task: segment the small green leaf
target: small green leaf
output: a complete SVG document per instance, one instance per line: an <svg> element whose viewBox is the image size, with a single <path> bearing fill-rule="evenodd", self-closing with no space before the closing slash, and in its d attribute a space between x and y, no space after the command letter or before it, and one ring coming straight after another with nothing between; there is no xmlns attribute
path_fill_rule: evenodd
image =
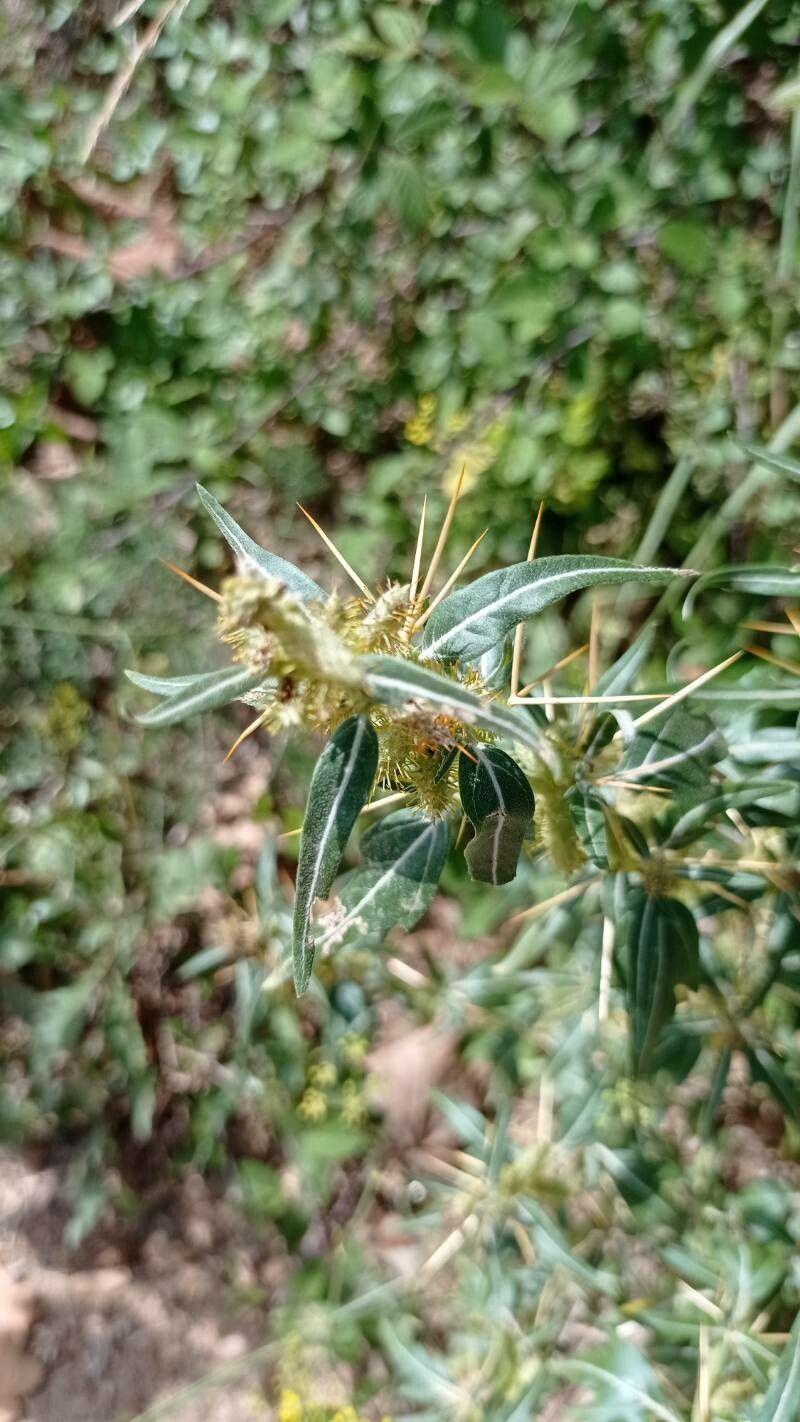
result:
<svg viewBox="0 0 800 1422"><path fill-rule="evenodd" d="M582 847L590 861L598 867L607 870L609 869L607 824L603 800L597 792L586 786L576 785L569 790L566 797L571 817Z"/></svg>
<svg viewBox="0 0 800 1422"><path fill-rule="evenodd" d="M323 589L304 573L286 560L265 550L247 535L212 495L201 485L197 484L197 491L204 506L215 522L228 543L240 559L252 562L260 570L270 576L278 578L304 601L325 601L327 596Z"/></svg>
<svg viewBox="0 0 800 1422"><path fill-rule="evenodd" d="M683 604L683 618L691 617L698 595L710 588L722 588L726 590L758 594L769 598L786 597L794 598L800 595L800 570L768 564L753 564L722 567L698 579L689 592ZM787 635L792 635L792 630L787 622Z"/></svg>
<svg viewBox="0 0 800 1422"><path fill-rule="evenodd" d="M695 988L699 982L699 943L697 926L691 911L677 900L665 897L651 897L638 889L633 892L628 927L628 971L627 994L633 1064L636 1072L645 1072L650 1069L662 1030L672 1020L676 1005L675 987L679 983Z"/></svg>
<svg viewBox="0 0 800 1422"><path fill-rule="evenodd" d="M363 865L342 876L333 888L344 910L343 915L334 919L316 945L319 950L346 941L380 941L391 928L397 926L408 929L414 926L432 901L449 848L450 830L446 820L429 820L410 810L402 810L390 815L369 830L362 839Z"/></svg>
<svg viewBox="0 0 800 1422"><path fill-rule="evenodd" d="M463 754L459 762L459 786L462 805L475 830L475 835L465 851L472 879L497 885L510 882L515 876L524 838L530 828L534 812L534 797L526 776L516 762L499 747L476 744L469 749L475 760Z"/></svg>
<svg viewBox="0 0 800 1422"><path fill-rule="evenodd" d="M314 769L306 807L298 862L293 927L294 980L298 996L305 992L311 975L315 949L310 930L311 915L315 899L327 897L352 828L372 789L378 764L378 739L367 717L362 715L349 718L339 727L325 747Z"/></svg>
<svg viewBox="0 0 800 1422"><path fill-rule="evenodd" d="M149 727L160 727L175 724L203 711L214 710L244 696L248 692L265 685L264 673L256 673L238 666L191 679L188 684L149 711L136 717L140 724Z"/></svg>
<svg viewBox="0 0 800 1422"><path fill-rule="evenodd" d="M778 454L766 448L741 442L740 448L757 462L777 472L789 474L791 478L800 479L800 462L784 454Z"/></svg>
<svg viewBox="0 0 800 1422"><path fill-rule="evenodd" d="M743 809L759 804L762 800L792 791L795 787L793 782L787 780L773 781L760 780L740 783L723 787L717 785L709 786L710 793L680 816L675 823L666 842L667 847L674 848L686 845L699 836L722 814L733 808Z"/></svg>
<svg viewBox="0 0 800 1422"><path fill-rule="evenodd" d="M638 567L623 560L592 555L564 555L520 563L487 574L444 599L427 623L423 639L422 658L427 661L434 659L468 662L475 661L494 647L520 623L569 594L586 588L637 581L652 584L666 583L674 576L688 576L675 570L658 567Z"/></svg>

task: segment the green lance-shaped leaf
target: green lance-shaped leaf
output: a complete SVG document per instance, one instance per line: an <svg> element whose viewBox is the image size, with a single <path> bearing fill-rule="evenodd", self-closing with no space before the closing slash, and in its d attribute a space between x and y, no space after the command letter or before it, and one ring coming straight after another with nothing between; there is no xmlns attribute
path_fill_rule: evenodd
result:
<svg viewBox="0 0 800 1422"><path fill-rule="evenodd" d="M760 1408L754 1417L754 1422L794 1422L800 1414L800 1313L797 1314L783 1349L775 1375L764 1397Z"/></svg>
<svg viewBox="0 0 800 1422"><path fill-rule="evenodd" d="M343 876L332 887L344 912L335 917L317 943L317 949L322 950L347 941L380 941L393 926L409 929L415 925L433 899L449 848L450 828L445 819L430 820L410 810L401 810L388 816L364 835L361 846L365 864Z"/></svg>
<svg viewBox="0 0 800 1422"><path fill-rule="evenodd" d="M691 911L677 900L665 897L650 897L637 888L632 896L631 911L627 924L628 962L627 996L633 1065L636 1072L645 1072L651 1067L662 1030L672 1020L676 1005L675 987L678 983L697 988L699 981L699 945L697 925Z"/></svg>
<svg viewBox="0 0 800 1422"><path fill-rule="evenodd" d="M712 827L715 820L730 809L747 809L771 798L793 792L796 788L792 781L759 779L725 786L709 785L707 794L677 818L666 839L666 847L674 849L688 844Z"/></svg>
<svg viewBox="0 0 800 1422"><path fill-rule="evenodd" d="M800 479L800 462L787 455L777 453L767 448L742 442L740 446L742 450L758 462L776 472L784 473L795 479Z"/></svg>
<svg viewBox="0 0 800 1422"><path fill-rule="evenodd" d="M362 715L348 718L337 730L326 745L314 769L306 807L299 855L293 923L293 963L296 992L301 996L307 988L313 964L315 947L310 928L313 905L317 898L325 898L329 893L351 830L372 789L378 764L378 738L367 717Z"/></svg>
<svg viewBox="0 0 800 1422"><path fill-rule="evenodd" d="M228 543L244 564L254 564L257 570L270 576L278 578L304 601L325 601L327 596L320 586L290 562L265 550L247 535L222 506L203 486L197 484L197 491L202 503L215 522Z"/></svg>
<svg viewBox="0 0 800 1422"><path fill-rule="evenodd" d="M724 756L726 748L722 736L707 716L692 714L679 705L636 732L620 764L620 770L625 780L656 785L671 790L677 798L694 799L707 792L709 783L709 769Z"/></svg>
<svg viewBox="0 0 800 1422"><path fill-rule="evenodd" d="M509 708L500 701L482 697L463 684L414 663L388 656L368 656L363 659L366 675L366 687L376 701L386 705L425 709L434 714L443 714L516 741L534 750L540 749L541 737L535 724L522 708Z"/></svg>
<svg viewBox="0 0 800 1422"><path fill-rule="evenodd" d="M585 785L576 785L567 792L566 798L572 820L582 847L590 861L598 867L607 870L609 866L608 847L608 830L603 800L597 792Z"/></svg>
<svg viewBox="0 0 800 1422"><path fill-rule="evenodd" d="M680 574L675 570L658 567L638 567L622 560L594 555L564 555L515 564L485 575L444 599L428 621L424 632L422 656L424 660L476 661L510 633L516 625L569 594L586 588L637 581L652 584L661 584Z"/></svg>
<svg viewBox="0 0 800 1422"><path fill-rule="evenodd" d="M459 761L459 786L462 805L476 832L466 850L466 858L472 879L497 885L509 882L515 877L523 841L531 826L534 812L534 796L525 774L516 762L499 747L475 744L469 749L474 761L462 754Z"/></svg>
<svg viewBox="0 0 800 1422"><path fill-rule="evenodd" d="M691 616L698 596L709 588L722 588L726 590L757 594L770 598L785 597L796 598L800 593L800 568L795 569L767 564L753 564L722 567L698 579L688 594L683 605L684 618ZM791 635L791 628L787 623L787 635Z"/></svg>
<svg viewBox="0 0 800 1422"><path fill-rule="evenodd" d="M263 673L258 673L237 666L187 679L179 689L167 695L165 700L151 710L136 717L140 724L149 727L162 727L178 723L198 713L217 709L265 685L266 679ZM144 685L147 680L142 678L136 673L126 673L135 684ZM157 679L163 687L169 679ZM151 684L146 689L155 689Z"/></svg>

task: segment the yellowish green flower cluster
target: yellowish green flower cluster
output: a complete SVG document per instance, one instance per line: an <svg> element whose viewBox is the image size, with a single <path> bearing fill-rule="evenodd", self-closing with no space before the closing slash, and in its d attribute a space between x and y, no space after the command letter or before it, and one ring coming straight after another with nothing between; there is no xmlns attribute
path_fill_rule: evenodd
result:
<svg viewBox="0 0 800 1422"><path fill-rule="evenodd" d="M334 1114L347 1126L356 1127L363 1125L367 1118L367 1107L364 1097L362 1080L349 1075L342 1081L336 1066L332 1061L327 1060L313 1064L308 1073L306 1086L297 1108L299 1116L310 1123L319 1122ZM368 1046L366 1039L352 1036L346 1039L342 1053L345 1063L358 1072Z"/></svg>
<svg viewBox="0 0 800 1422"><path fill-rule="evenodd" d="M370 1422L351 1405L333 1408L305 1402L295 1389L284 1388L280 1395L277 1414L278 1422ZM378 1422L391 1422L391 1418L384 1414Z"/></svg>

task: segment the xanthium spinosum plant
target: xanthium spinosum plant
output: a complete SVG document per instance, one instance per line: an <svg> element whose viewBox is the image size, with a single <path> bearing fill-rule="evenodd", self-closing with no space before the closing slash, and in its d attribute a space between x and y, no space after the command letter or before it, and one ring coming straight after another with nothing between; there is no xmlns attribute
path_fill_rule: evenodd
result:
<svg viewBox="0 0 800 1422"><path fill-rule="evenodd" d="M571 881L558 901L602 887L606 912L627 952L619 959L628 998L633 1068L644 1071L655 1065L681 989L716 991L701 961L698 919L767 894L774 900L773 937L795 941L799 927L789 849L797 849L797 776L780 772L786 757L779 737L767 758L768 772L748 773L716 723L688 700L714 701L728 712L735 735L749 737L748 708L764 700L763 689L712 689L709 684L741 651L676 690L630 691L654 646L651 623L583 696L558 696L548 677L587 651L593 679L593 646L580 647L530 686L519 688L523 624L569 593L629 583L659 586L693 574L596 555L535 556L540 514L526 559L455 588L474 547L436 594L432 593L461 490L458 483L424 575L425 506L408 581L371 591L315 521L308 517L358 590L350 599L327 592L301 570L255 544L206 490L197 486L203 504L234 551L238 569L217 594L181 574L218 602L218 634L234 655L231 668L178 678L156 678L129 671L130 680L163 700L139 718L146 726L165 726L239 698L257 710L256 717L234 746L258 728L320 731L328 737L312 776L300 844L293 923L293 972L298 995L307 989L316 958L345 943L378 944L392 927L412 928L430 905L457 830L472 878L495 886L513 880L525 845ZM793 596L800 592L800 574L793 569L730 568L694 583L692 598L713 580L772 595ZM361 865L339 873L347 842L360 815L386 808L361 838ZM761 860L748 843L746 836L759 837Z"/></svg>

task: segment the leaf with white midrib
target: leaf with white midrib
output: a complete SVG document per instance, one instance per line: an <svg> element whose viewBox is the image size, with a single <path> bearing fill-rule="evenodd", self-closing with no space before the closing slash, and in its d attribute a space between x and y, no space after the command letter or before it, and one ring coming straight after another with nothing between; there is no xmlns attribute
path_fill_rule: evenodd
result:
<svg viewBox="0 0 800 1422"><path fill-rule="evenodd" d="M615 585L631 581L663 583L680 574L676 570L649 566L638 567L623 560L592 555L563 555L519 563L487 574L444 599L426 624L421 654L423 660L475 661L492 648L518 624L570 593L594 586Z"/></svg>
<svg viewBox="0 0 800 1422"><path fill-rule="evenodd" d="M217 500L201 485L197 483L196 488L201 501L228 543L241 560L253 562L261 572L279 579L304 601L325 601L327 596L323 589L303 572L288 561L264 549L247 535Z"/></svg>
<svg viewBox="0 0 800 1422"><path fill-rule="evenodd" d="M236 666L216 673L200 676L182 689L169 696L153 709L136 717L138 723L148 727L164 726L174 724L202 711L214 710L266 684L267 679L263 673L255 673L248 669Z"/></svg>
<svg viewBox="0 0 800 1422"><path fill-rule="evenodd" d="M410 811L401 810L391 815L365 835L362 845L366 861L364 867L351 871L333 886L346 911L343 917L333 922L317 943L320 950L342 940L350 926L358 924L364 938L385 933L390 926L413 927L431 901L446 858L450 835L446 820L428 820ZM386 837L399 851L390 858L374 857L374 850Z"/></svg>
<svg viewBox="0 0 800 1422"><path fill-rule="evenodd" d="M469 725L475 725L523 744L534 750L540 749L541 737L534 722L521 709L507 707L500 701L482 697L465 685L414 663L390 656L366 656L364 660L367 688L377 701L393 706L420 705L438 713L449 714Z"/></svg>
<svg viewBox="0 0 800 1422"><path fill-rule="evenodd" d="M378 740L368 718L362 715L349 718L336 731L324 749L314 770L307 802L299 855L293 923L293 959L295 986L298 995L303 995L308 985L316 949L309 929L315 899L327 897L352 828L372 789L378 762Z"/></svg>
<svg viewBox="0 0 800 1422"><path fill-rule="evenodd" d="M473 744L468 755L462 755L459 764L459 785L462 805L474 828L475 835L464 853L473 879L497 885L510 882L515 876L524 838L531 825L535 806L533 793L523 771L509 755L499 747Z"/></svg>

